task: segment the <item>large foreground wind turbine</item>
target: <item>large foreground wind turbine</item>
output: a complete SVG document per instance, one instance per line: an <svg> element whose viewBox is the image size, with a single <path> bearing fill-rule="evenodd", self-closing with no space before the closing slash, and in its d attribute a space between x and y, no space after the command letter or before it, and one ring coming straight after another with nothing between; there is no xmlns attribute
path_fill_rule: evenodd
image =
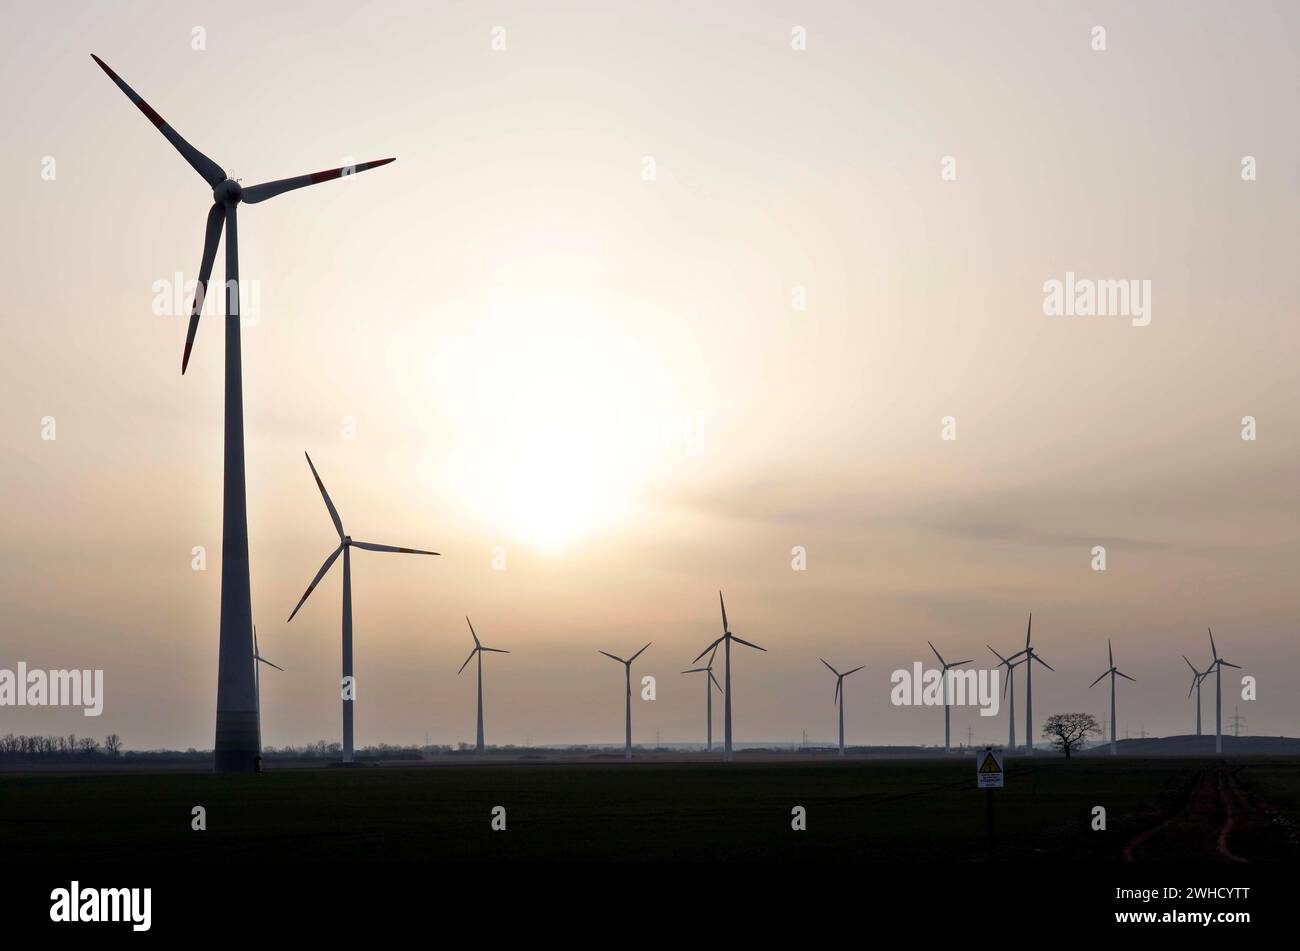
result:
<svg viewBox="0 0 1300 951"><path fill-rule="evenodd" d="M260 749L255 667L253 656L244 452L236 213L239 202L254 204L291 190L348 175L392 162L392 158L244 187L229 177L221 167L186 141L100 58L91 57L213 190L214 203L208 213L202 257L182 361L182 374L186 370L222 230L226 232L226 310L225 333L223 519L219 658L214 768L220 772L253 772Z"/></svg>
<svg viewBox="0 0 1300 951"><path fill-rule="evenodd" d="M632 759L632 693L630 673L631 666L635 659L649 647L651 642L649 642L627 660L602 650L598 652L625 665L626 681L626 724L625 747L625 759Z"/></svg>
<svg viewBox="0 0 1300 951"><path fill-rule="evenodd" d="M1211 630L1207 627L1211 643L1213 662L1207 670L1206 675L1211 670L1215 671L1216 681L1216 753L1222 753L1221 710L1221 669L1225 666L1237 669L1243 669L1238 665L1233 664L1218 656Z"/></svg>
<svg viewBox="0 0 1300 951"><path fill-rule="evenodd" d="M1014 668L1025 662L1027 658L1023 657L1023 652L1015 654L1010 658L1003 657L989 645L986 645L990 651L994 653L1000 662L999 666L1005 666L1007 670L1007 679L1003 687L1003 697L1010 689L1009 720L1009 730L1008 751L1014 751L1016 745L1015 736L1015 712L1014 701L1015 697L1014 684ZM1022 659L1015 660L1016 656Z"/></svg>
<svg viewBox="0 0 1300 951"><path fill-rule="evenodd" d="M1196 696L1196 736L1202 736L1201 707L1201 683L1208 675L1209 671L1203 672L1198 671L1188 658L1183 655L1188 667L1192 670L1193 680L1188 693L1188 698L1190 698L1194 689Z"/></svg>
<svg viewBox="0 0 1300 951"><path fill-rule="evenodd" d="M484 750L483 695L482 664L482 652L496 652L507 653L511 651L485 647L480 642L467 616L466 618L475 646L458 672L458 676L465 668L471 659L478 657L477 670L478 689L477 714L477 732L476 749L481 754Z"/></svg>
<svg viewBox="0 0 1300 951"><path fill-rule="evenodd" d="M1109 669L1103 673L1090 684L1090 688L1109 675L1111 679L1111 712L1110 716L1111 724L1110 752L1112 756L1117 754L1117 739L1115 677L1119 676L1134 682L1133 678L1119 671L1114 664L1113 651L1110 640L1108 638L1108 647Z"/></svg>
<svg viewBox="0 0 1300 951"><path fill-rule="evenodd" d="M973 662L969 659L949 663L944 660L932 643L927 642L939 660L942 667L941 676L941 684L944 706L945 732L945 741L944 748L946 753L950 751L950 703L947 686L949 669L955 667Z"/></svg>
<svg viewBox="0 0 1300 951"><path fill-rule="evenodd" d="M1032 661L1036 661L1048 669L1054 671L1033 649L1031 645L1032 625L1032 613L1030 613L1028 623L1025 649L1012 655L1012 659L1024 655L1027 673L1026 678L1027 709L1026 718L1026 755L1033 755L1034 727L1032 709L1032 674L1033 666Z"/></svg>
<svg viewBox="0 0 1300 951"><path fill-rule="evenodd" d="M722 593L719 592L722 619L723 635L704 649L693 662L698 662L703 656L716 648L719 644L723 644L725 660L724 725L724 762L730 762L732 758L732 681L730 668L731 644L733 640L746 646L766 652L764 648L744 640L730 632Z"/></svg>
<svg viewBox="0 0 1300 951"><path fill-rule="evenodd" d="M839 714L839 756L845 756L844 729L843 682L847 676L862 669L864 665L842 673L838 671L822 658L818 658L837 678L833 702L838 702Z"/></svg>
<svg viewBox="0 0 1300 951"><path fill-rule="evenodd" d="M260 655L257 638L256 627L253 627L253 657L255 669L255 694L257 703L258 719L258 738L260 751L261 727L260 684L260 671L255 665L260 662L283 672L282 668Z"/></svg>
<svg viewBox="0 0 1300 951"><path fill-rule="evenodd" d="M342 634L343 762L353 763L353 706L355 694L355 681L353 675L353 653L350 551L354 547L371 551L436 555L440 553L357 541L345 534L341 519L309 457L306 453L308 462L339 538L339 545L327 558L289 617L290 622L339 556L343 554Z"/></svg>
<svg viewBox="0 0 1300 951"><path fill-rule="evenodd" d="M706 694L706 751L711 753L712 747L712 689L716 688L721 694L722 688L713 673L713 664L716 653L716 646L709 657L708 663L703 667L692 668L682 672L683 674L699 672L705 672Z"/></svg>

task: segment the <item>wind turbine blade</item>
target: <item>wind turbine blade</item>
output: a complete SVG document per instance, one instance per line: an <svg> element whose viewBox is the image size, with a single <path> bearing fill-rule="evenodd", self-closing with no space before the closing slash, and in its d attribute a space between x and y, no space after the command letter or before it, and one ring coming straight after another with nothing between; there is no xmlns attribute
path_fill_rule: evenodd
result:
<svg viewBox="0 0 1300 951"><path fill-rule="evenodd" d="M390 546L367 542L353 541L352 546L367 550L380 552L403 553L407 553L427 555L439 555L440 553L432 551L412 549L403 547Z"/></svg>
<svg viewBox="0 0 1300 951"><path fill-rule="evenodd" d="M1032 631L1032 612L1030 612L1028 620L1026 642L1026 648L1029 648Z"/></svg>
<svg viewBox="0 0 1300 951"><path fill-rule="evenodd" d="M970 659L953 662L946 666L952 667L956 667L964 664L968 664L972 662Z"/></svg>
<svg viewBox="0 0 1300 951"><path fill-rule="evenodd" d="M1215 660L1219 659L1218 658L1217 652L1212 634L1212 630L1207 627L1207 631L1209 635L1211 641L1212 651L1212 655Z"/></svg>
<svg viewBox="0 0 1300 951"><path fill-rule="evenodd" d="M159 131L213 189L227 178L226 174L217 164L191 145L182 137L102 60L92 52L92 58L141 112L157 127Z"/></svg>
<svg viewBox="0 0 1300 951"><path fill-rule="evenodd" d="M836 684L833 697L833 704L838 702L841 686L842 680L843 679L837 676Z"/></svg>
<svg viewBox="0 0 1300 951"><path fill-rule="evenodd" d="M652 642L648 642L645 646L635 653L628 661L629 664L634 661L642 653L649 647Z"/></svg>
<svg viewBox="0 0 1300 951"><path fill-rule="evenodd" d="M697 663L703 656L716 648L720 643L724 639L720 637L703 650L691 663Z"/></svg>
<svg viewBox="0 0 1300 951"><path fill-rule="evenodd" d="M844 673L842 676L846 677L862 669L864 669L865 665L860 666L852 669Z"/></svg>
<svg viewBox="0 0 1300 951"><path fill-rule="evenodd" d="M1013 675L1012 676L1013 665L1008 665L1008 677L1003 680L1002 697L1005 698L1009 686Z"/></svg>
<svg viewBox="0 0 1300 951"><path fill-rule="evenodd" d="M627 664L627 662L621 658L607 652L600 650L598 652L604 655L621 663Z"/></svg>
<svg viewBox="0 0 1300 951"><path fill-rule="evenodd" d="M1110 639L1108 639L1108 650L1109 666L1113 668L1114 667L1113 656L1113 652L1112 645Z"/></svg>
<svg viewBox="0 0 1300 951"><path fill-rule="evenodd" d="M1090 684L1090 688L1094 686L1110 673L1110 671L1106 671Z"/></svg>
<svg viewBox="0 0 1300 951"><path fill-rule="evenodd" d="M720 683L714 675L710 669L708 676L720 693L725 693Z"/></svg>
<svg viewBox="0 0 1300 951"><path fill-rule="evenodd" d="M933 652L939 660L942 666L947 667L947 665L944 661L942 657L932 643L932 642L927 641Z"/></svg>
<svg viewBox="0 0 1300 951"><path fill-rule="evenodd" d="M1045 667L1050 670L1054 672L1054 668L1053 668L1044 661L1036 653L1031 655L1033 660L1037 661Z"/></svg>
<svg viewBox="0 0 1300 951"><path fill-rule="evenodd" d="M254 651L254 657L258 656L259 652L257 636L257 630L255 624L253 627Z"/></svg>
<svg viewBox="0 0 1300 951"><path fill-rule="evenodd" d="M385 165L395 161L394 157L362 163L259 184L243 190L242 199L247 204L257 203L291 190L335 179Z"/></svg>
<svg viewBox="0 0 1300 951"><path fill-rule="evenodd" d="M1128 679L1132 682L1136 682L1135 678L1133 678L1117 670L1114 672L1119 676Z"/></svg>
<svg viewBox="0 0 1300 951"><path fill-rule="evenodd" d="M722 619L722 623L724 634L729 630L726 612L725 609L725 602L721 591L719 591L719 595Z"/></svg>
<svg viewBox="0 0 1300 951"><path fill-rule="evenodd" d="M1235 669L1244 669L1239 665L1234 664L1220 658L1219 661L1220 665L1231 667Z"/></svg>
<svg viewBox="0 0 1300 951"><path fill-rule="evenodd" d="M466 617L467 623L471 632L473 638L476 646L481 646L476 634L469 619L467 615Z"/></svg>
<svg viewBox="0 0 1300 951"><path fill-rule="evenodd" d="M1200 683L1199 679L1194 679L1192 684L1188 691L1187 698L1190 698L1197 685Z"/></svg>
<svg viewBox="0 0 1300 951"><path fill-rule="evenodd" d="M706 667L700 667L696 668L692 668L680 672L684 674L695 672L709 672L709 669Z"/></svg>
<svg viewBox="0 0 1300 951"><path fill-rule="evenodd" d="M214 203L209 211L206 224L204 245L194 299L188 325L182 363L182 374L185 373L191 353L212 270L226 215L225 210L222 206Z"/></svg>
<svg viewBox="0 0 1300 951"><path fill-rule="evenodd" d="M510 653L509 650L489 648L487 647L481 647L481 651L489 652Z"/></svg>
<svg viewBox="0 0 1300 951"><path fill-rule="evenodd" d="M284 669L264 658L259 656L258 655L255 659L274 668L283 672Z"/></svg>
<svg viewBox="0 0 1300 951"><path fill-rule="evenodd" d="M477 647L472 649L469 655L466 660L458 671L458 675L463 671L470 661L478 651L480 649Z"/></svg>
<svg viewBox="0 0 1300 951"><path fill-rule="evenodd" d="M314 478L324 499L327 508L340 540L344 538L344 532L341 520L334 505L327 492L308 454L304 452L312 472Z"/></svg>
<svg viewBox="0 0 1300 951"><path fill-rule="evenodd" d="M766 652L766 649L745 640L733 634L731 636L733 641L735 641L746 646Z"/></svg>
<svg viewBox="0 0 1300 951"><path fill-rule="evenodd" d="M989 645L986 644L986 647L999 659L1001 663L1010 667L1010 663L1009 660L1001 655Z"/></svg>
<svg viewBox="0 0 1300 951"><path fill-rule="evenodd" d="M1186 656L1182 655L1185 661L1194 674L1199 676L1199 672Z"/></svg>
<svg viewBox="0 0 1300 951"><path fill-rule="evenodd" d="M839 676L839 672L831 665L822 658L819 657L819 660L833 673L837 676Z"/></svg>
<svg viewBox="0 0 1300 951"><path fill-rule="evenodd" d="M341 543L326 560L287 620L291 622L293 618L326 573L343 550L343 546Z"/></svg>

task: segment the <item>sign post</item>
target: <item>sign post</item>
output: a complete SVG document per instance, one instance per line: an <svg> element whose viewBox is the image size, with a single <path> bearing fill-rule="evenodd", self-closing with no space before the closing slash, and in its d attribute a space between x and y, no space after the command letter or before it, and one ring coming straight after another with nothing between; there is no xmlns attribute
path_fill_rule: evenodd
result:
<svg viewBox="0 0 1300 951"><path fill-rule="evenodd" d="M986 790L986 845L988 856L992 858L994 843L994 789L1004 788L1004 761L1003 754L993 750L991 746L976 755L977 775L977 788Z"/></svg>

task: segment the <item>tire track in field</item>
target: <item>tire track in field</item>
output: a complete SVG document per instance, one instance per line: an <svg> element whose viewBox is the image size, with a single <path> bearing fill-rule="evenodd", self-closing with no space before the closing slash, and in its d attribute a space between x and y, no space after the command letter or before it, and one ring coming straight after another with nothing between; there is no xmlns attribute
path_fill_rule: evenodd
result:
<svg viewBox="0 0 1300 951"><path fill-rule="evenodd" d="M1134 835L1124 846L1121 856L1126 863L1143 860L1191 859L1244 862L1249 860L1231 850L1230 838L1239 818L1250 818L1257 810L1248 804L1228 769L1222 764L1197 771L1183 801L1161 820Z"/></svg>

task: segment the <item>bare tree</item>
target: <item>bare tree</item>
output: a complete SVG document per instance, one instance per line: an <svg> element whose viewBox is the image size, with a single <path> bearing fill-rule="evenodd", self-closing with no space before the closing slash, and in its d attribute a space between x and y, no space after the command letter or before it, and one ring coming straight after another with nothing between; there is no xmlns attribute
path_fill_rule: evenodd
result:
<svg viewBox="0 0 1300 951"><path fill-rule="evenodd" d="M1101 735L1101 729L1095 717L1088 713L1065 713L1050 716L1046 722L1042 736L1051 740L1057 750L1064 753L1066 758L1070 758L1072 750L1077 749L1090 734Z"/></svg>
<svg viewBox="0 0 1300 951"><path fill-rule="evenodd" d="M121 750L121 738L117 733L107 735L104 742L105 751L110 755L115 756L119 754Z"/></svg>

